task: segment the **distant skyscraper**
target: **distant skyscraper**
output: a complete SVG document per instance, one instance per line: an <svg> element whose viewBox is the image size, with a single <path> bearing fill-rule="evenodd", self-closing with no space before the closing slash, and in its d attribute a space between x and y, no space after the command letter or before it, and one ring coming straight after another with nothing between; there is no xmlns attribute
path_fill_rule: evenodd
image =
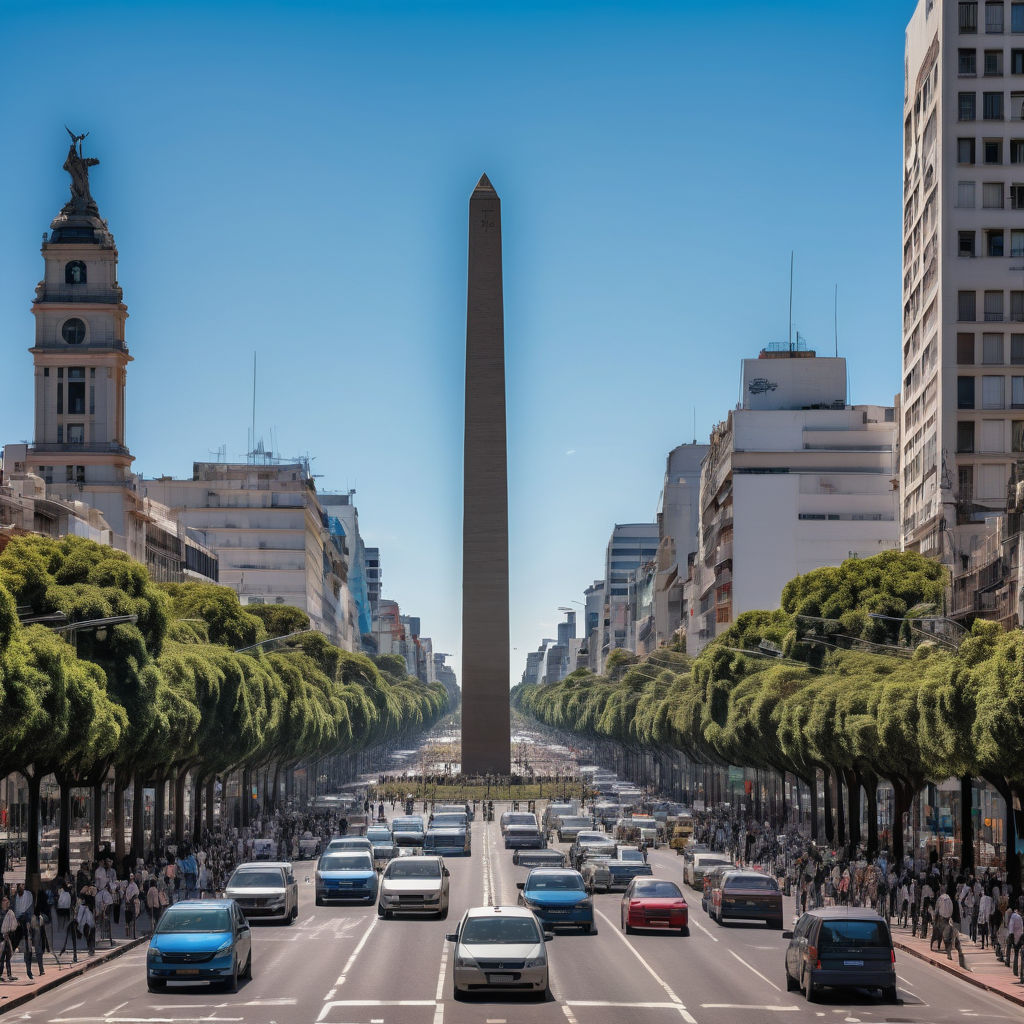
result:
<svg viewBox="0 0 1024 1024"><path fill-rule="evenodd" d="M509 678L509 610L507 463L500 200L485 174L471 195L469 213L464 469L462 684L462 771L468 774L509 774L510 768Z"/></svg>

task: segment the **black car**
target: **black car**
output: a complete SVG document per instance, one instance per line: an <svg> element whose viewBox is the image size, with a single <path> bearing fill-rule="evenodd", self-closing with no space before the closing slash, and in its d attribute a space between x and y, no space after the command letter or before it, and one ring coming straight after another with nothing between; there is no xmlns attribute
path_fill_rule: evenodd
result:
<svg viewBox="0 0 1024 1024"><path fill-rule="evenodd" d="M787 990L803 989L808 1001L813 1001L818 987L853 988L880 988L886 1001L897 1002L895 956L888 923L872 910L852 907L833 907L812 910L802 915L792 931L783 931L782 936L790 940L785 956Z"/></svg>

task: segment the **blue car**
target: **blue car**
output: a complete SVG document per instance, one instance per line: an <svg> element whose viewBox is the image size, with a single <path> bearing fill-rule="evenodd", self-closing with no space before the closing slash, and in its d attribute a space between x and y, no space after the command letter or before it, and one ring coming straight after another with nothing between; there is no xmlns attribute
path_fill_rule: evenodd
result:
<svg viewBox="0 0 1024 1024"><path fill-rule="evenodd" d="M164 910L150 943L147 956L147 983L150 991L162 991L169 980L189 982L203 981L223 984L230 992L237 992L239 977L252 978L251 931L244 915L233 899L212 900L184 900Z"/></svg>
<svg viewBox="0 0 1024 1024"><path fill-rule="evenodd" d="M519 903L533 911L545 928L565 925L581 927L585 932L591 934L595 932L593 901L586 891L581 873L573 870L552 868L538 868L531 871L525 882L516 883L520 890Z"/></svg>
<svg viewBox="0 0 1024 1024"><path fill-rule="evenodd" d="M315 879L315 904L320 907L329 901L356 901L372 903L376 900L378 888L378 878L370 852L338 850L324 853L317 864Z"/></svg>

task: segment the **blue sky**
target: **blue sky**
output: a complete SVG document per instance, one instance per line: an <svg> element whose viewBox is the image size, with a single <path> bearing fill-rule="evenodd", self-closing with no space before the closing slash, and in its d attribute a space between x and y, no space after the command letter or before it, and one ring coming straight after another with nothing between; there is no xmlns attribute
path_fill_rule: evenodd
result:
<svg viewBox="0 0 1024 1024"><path fill-rule="evenodd" d="M284 455L310 454L320 489L356 488L364 538L381 547L385 589L458 664L461 627L461 465L467 202L480 173L487 173L502 198L510 482L513 678L568 604L601 572L612 524L653 519L668 449L706 434L736 401L740 359L787 335L789 254L796 251L794 324L819 352L833 347L833 288L839 286L839 350L849 361L852 401L891 403L900 375L900 149L904 28L915 6L907 0L838 5L814 3L410 3L61 3L0 1L0 442L32 439L31 298L42 271L38 240L67 197L65 124L89 135L93 192L118 244L130 352L127 440L141 473L184 475L226 443L230 459L244 455L251 415L251 354L258 352L256 431Z"/></svg>

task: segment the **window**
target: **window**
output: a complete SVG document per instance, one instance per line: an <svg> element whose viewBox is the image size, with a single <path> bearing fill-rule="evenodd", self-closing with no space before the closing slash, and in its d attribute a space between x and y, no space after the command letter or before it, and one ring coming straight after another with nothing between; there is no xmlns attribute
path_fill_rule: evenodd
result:
<svg viewBox="0 0 1024 1024"><path fill-rule="evenodd" d="M1012 92L1010 101L1009 118L1018 120L1024 119L1024 92Z"/></svg>
<svg viewBox="0 0 1024 1024"><path fill-rule="evenodd" d="M975 378L968 376L961 376L957 378L958 386L958 409L973 409L975 406Z"/></svg>
<svg viewBox="0 0 1024 1024"><path fill-rule="evenodd" d="M1012 184L1009 189L1010 195L1010 205L1012 209L1024 209L1024 185L1020 184Z"/></svg>
<svg viewBox="0 0 1024 1024"><path fill-rule="evenodd" d="M1003 335L999 334L985 333L983 336L983 363L991 365L1003 365Z"/></svg>
<svg viewBox="0 0 1024 1024"><path fill-rule="evenodd" d="M81 344L85 339L86 328L84 322L78 318L71 318L63 323L61 330L64 341L69 344Z"/></svg>
<svg viewBox="0 0 1024 1024"><path fill-rule="evenodd" d="M958 422L957 429L957 453L974 453L975 424L971 421Z"/></svg>
<svg viewBox="0 0 1024 1024"><path fill-rule="evenodd" d="M958 255L962 257L975 257L975 237L976 233L973 231L958 231Z"/></svg>
<svg viewBox="0 0 1024 1024"><path fill-rule="evenodd" d="M986 291L984 294L984 318L986 322L1003 322L1003 292L1001 291Z"/></svg>
<svg viewBox="0 0 1024 1024"><path fill-rule="evenodd" d="M81 382L70 382L67 386L68 391L67 402L67 410L68 414L79 415L85 415L85 384Z"/></svg>
<svg viewBox="0 0 1024 1024"><path fill-rule="evenodd" d="M46 484L52 485L53 481L53 465L47 465L43 467L43 477Z"/></svg>
<svg viewBox="0 0 1024 1024"><path fill-rule="evenodd" d="M1024 420L1013 420L1011 428L1011 450L1014 452L1024 452Z"/></svg>
<svg viewBox="0 0 1024 1024"><path fill-rule="evenodd" d="M74 482L74 467L71 465L65 465L65 482Z"/></svg>
<svg viewBox="0 0 1024 1024"><path fill-rule="evenodd" d="M983 144L984 160L985 164L990 165L997 165L1002 163L1002 139L986 139Z"/></svg>
<svg viewBox="0 0 1024 1024"><path fill-rule="evenodd" d="M986 33L995 34L1003 33L1004 29L1004 6L1001 0L994 2L991 0L985 4L985 27Z"/></svg>
<svg viewBox="0 0 1024 1024"><path fill-rule="evenodd" d="M958 320L965 322L972 322L976 321L976 293L973 291L958 291Z"/></svg>
<svg viewBox="0 0 1024 1024"><path fill-rule="evenodd" d="M57 387L57 413L61 415L64 411L64 385L62 381L59 381Z"/></svg>
<svg viewBox="0 0 1024 1024"><path fill-rule="evenodd" d="M87 280L85 263L81 261L76 260L68 263L65 268L65 284L84 284Z"/></svg>
<svg viewBox="0 0 1024 1024"><path fill-rule="evenodd" d="M1011 51L1011 74L1024 74L1024 50L1020 49L1015 49Z"/></svg>
<svg viewBox="0 0 1024 1024"><path fill-rule="evenodd" d="M1011 378L1011 408L1024 408L1024 377L1020 376L1015 376Z"/></svg>
<svg viewBox="0 0 1024 1024"><path fill-rule="evenodd" d="M959 121L972 121L976 119L976 94L972 92L961 92L958 97L959 105Z"/></svg>
<svg viewBox="0 0 1024 1024"><path fill-rule="evenodd" d="M987 120L1003 120L1003 104L1004 94L1001 92L985 92L983 95L983 117Z"/></svg>
<svg viewBox="0 0 1024 1024"><path fill-rule="evenodd" d="M1003 73L1003 52L1000 50L986 50L984 56L984 74L987 76L1001 76Z"/></svg>
<svg viewBox="0 0 1024 1024"><path fill-rule="evenodd" d="M972 138L958 138L957 158L959 164L975 164L975 144L976 140Z"/></svg>
<svg viewBox="0 0 1024 1024"><path fill-rule="evenodd" d="M1003 184L998 182L993 183L987 182L983 184L982 204L983 208L1003 208L1004 204Z"/></svg>
<svg viewBox="0 0 1024 1024"><path fill-rule="evenodd" d="M976 49L960 49L958 52L958 73L962 76L976 76Z"/></svg>
<svg viewBox="0 0 1024 1024"><path fill-rule="evenodd" d="M973 365L975 360L974 357L974 335L969 333L957 333L957 363L964 365Z"/></svg>
<svg viewBox="0 0 1024 1024"><path fill-rule="evenodd" d="M1000 229L991 229L986 232L987 247L986 252L989 257L1002 257L1004 254L1004 231Z"/></svg>
<svg viewBox="0 0 1024 1024"><path fill-rule="evenodd" d="M957 188L957 207L962 208L971 209L975 208L975 184L972 180L965 182L959 182ZM1024 200L1024 186L1022 186L1022 200Z"/></svg>
<svg viewBox="0 0 1024 1024"><path fill-rule="evenodd" d="M85 380L85 371L84 367L69 367L67 371L68 380Z"/></svg>
<svg viewBox="0 0 1024 1024"><path fill-rule="evenodd" d="M1011 305L1010 320L1014 322L1024 322L1024 291L1010 291ZM1021 236L1018 243L1024 248L1024 232L1020 232ZM1018 234L1018 232L1013 232L1012 235Z"/></svg>
<svg viewBox="0 0 1024 1024"><path fill-rule="evenodd" d="M1012 334L1011 339L1010 362L1015 365L1024 365L1024 334Z"/></svg>
<svg viewBox="0 0 1024 1024"><path fill-rule="evenodd" d="M1018 164L1024 163L1024 139L1010 139L1010 162Z"/></svg>
<svg viewBox="0 0 1024 1024"><path fill-rule="evenodd" d="M89 390L89 414L91 415L95 414L95 385L90 383Z"/></svg>
<svg viewBox="0 0 1024 1024"><path fill-rule="evenodd" d="M1001 409L1005 407L1005 377L993 376L982 376L982 409Z"/></svg>
<svg viewBox="0 0 1024 1024"><path fill-rule="evenodd" d="M69 424L67 428L67 440L69 444L83 444L85 439L84 436L84 424Z"/></svg>
<svg viewBox="0 0 1024 1024"><path fill-rule="evenodd" d="M62 424L58 424L57 429L57 444L63 444L64 438L64 427Z"/></svg>
<svg viewBox="0 0 1024 1024"><path fill-rule="evenodd" d="M959 11L959 30L963 33L977 33L977 4L976 0L971 0L968 2L961 0L958 5Z"/></svg>

